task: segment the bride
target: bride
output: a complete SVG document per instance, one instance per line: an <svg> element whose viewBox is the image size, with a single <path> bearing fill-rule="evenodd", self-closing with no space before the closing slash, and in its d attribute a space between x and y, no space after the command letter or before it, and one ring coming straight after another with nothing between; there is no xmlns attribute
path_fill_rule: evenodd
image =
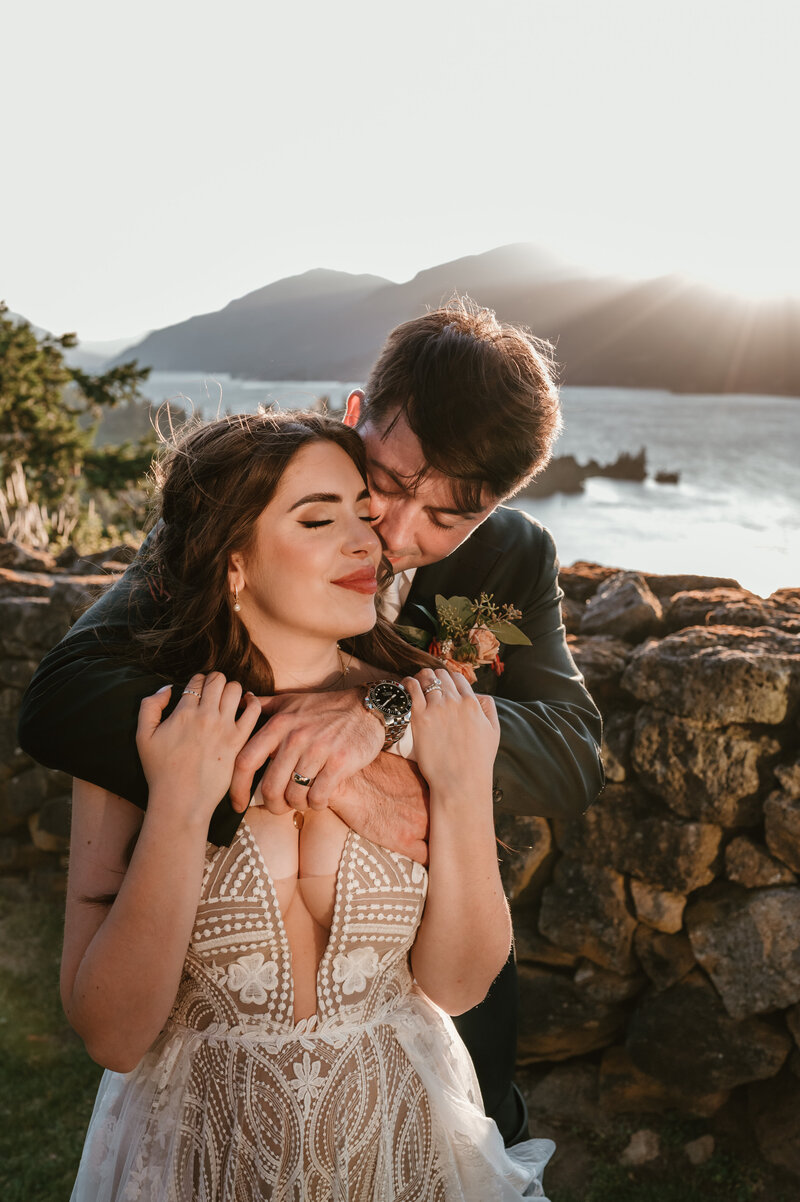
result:
<svg viewBox="0 0 800 1202"><path fill-rule="evenodd" d="M492 702L406 644L376 614L375 599L384 579L379 538L372 532L361 441L348 428L315 415L261 415L229 418L197 427L174 448L161 468L161 526L152 548L147 581L170 599L158 624L138 636L140 656L172 679L186 679L186 666L199 667L168 715L173 689L169 684L141 704L136 741L150 793L146 811L83 781L75 784L61 989L66 1014L94 1059L105 1066L72 1198L74 1202L277 1202L456 1201L543 1196L540 1173L553 1148L547 1140L531 1140L506 1151L495 1125L484 1114L470 1059L449 1018L479 1003L508 956L512 928L498 872L491 799L498 726ZM248 809L229 847L206 843L209 818L229 787L235 759L261 716L260 694L343 688L361 682L390 743L413 755L430 788L429 865L426 869L353 833L331 809L306 808L303 794L324 764L294 761L289 739L269 765L293 803Z"/></svg>

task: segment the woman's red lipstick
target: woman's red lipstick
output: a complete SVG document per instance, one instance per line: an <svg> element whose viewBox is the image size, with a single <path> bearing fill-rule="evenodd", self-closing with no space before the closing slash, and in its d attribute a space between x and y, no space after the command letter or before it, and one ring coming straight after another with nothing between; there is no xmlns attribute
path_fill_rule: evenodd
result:
<svg viewBox="0 0 800 1202"><path fill-rule="evenodd" d="M360 570L331 582L341 587L360 593L373 596L377 590L377 581L375 569L370 567Z"/></svg>

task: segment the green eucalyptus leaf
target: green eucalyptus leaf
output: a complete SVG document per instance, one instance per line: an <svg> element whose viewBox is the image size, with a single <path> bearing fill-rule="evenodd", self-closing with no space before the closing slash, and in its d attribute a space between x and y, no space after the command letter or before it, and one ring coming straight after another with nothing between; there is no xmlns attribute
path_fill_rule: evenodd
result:
<svg viewBox="0 0 800 1202"><path fill-rule="evenodd" d="M489 624L488 628L496 637L501 644L530 645L531 641L525 633L512 623L507 621L498 621Z"/></svg>
<svg viewBox="0 0 800 1202"><path fill-rule="evenodd" d="M476 605L466 597L456 596L449 598L437 594L435 599L437 612L441 621L442 612L446 611L453 614L457 621L467 626L472 626L475 617Z"/></svg>

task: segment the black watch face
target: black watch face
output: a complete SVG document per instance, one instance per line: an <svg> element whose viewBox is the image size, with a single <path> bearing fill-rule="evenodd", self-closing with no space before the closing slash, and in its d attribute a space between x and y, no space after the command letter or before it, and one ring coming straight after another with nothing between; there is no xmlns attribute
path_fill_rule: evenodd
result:
<svg viewBox="0 0 800 1202"><path fill-rule="evenodd" d="M369 694L370 699L387 717L406 718L410 708L410 697L404 687L389 681L383 681L371 686Z"/></svg>

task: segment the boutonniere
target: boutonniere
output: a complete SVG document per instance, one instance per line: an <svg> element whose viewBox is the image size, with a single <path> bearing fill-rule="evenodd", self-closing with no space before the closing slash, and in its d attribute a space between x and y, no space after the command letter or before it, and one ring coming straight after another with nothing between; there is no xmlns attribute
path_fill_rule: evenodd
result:
<svg viewBox="0 0 800 1202"><path fill-rule="evenodd" d="M475 668L488 664L499 677L505 669L500 654L500 647L504 644L530 645L530 639L513 624L522 617L521 611L509 603L499 606L494 603L492 594L482 593L477 601L458 596L447 598L437 594L435 598L435 614L420 604L413 607L422 614L430 626L430 630L415 626L396 625L396 629L407 641L441 659L448 670L461 673L471 684L477 680Z"/></svg>

